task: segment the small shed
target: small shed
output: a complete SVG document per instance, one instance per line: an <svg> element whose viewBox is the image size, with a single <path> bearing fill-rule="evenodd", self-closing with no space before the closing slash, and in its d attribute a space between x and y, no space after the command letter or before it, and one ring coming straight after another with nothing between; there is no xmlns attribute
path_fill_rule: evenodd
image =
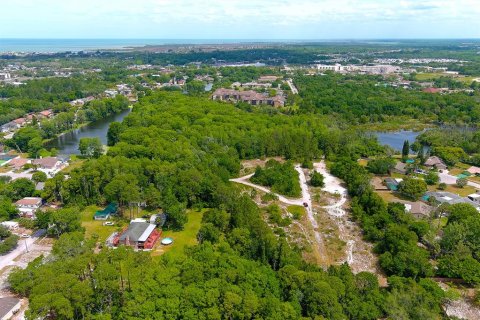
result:
<svg viewBox="0 0 480 320"><path fill-rule="evenodd" d="M95 220L105 220L109 219L111 215L115 215L117 213L118 209L118 205L115 203L110 203L105 209L96 211L94 217Z"/></svg>

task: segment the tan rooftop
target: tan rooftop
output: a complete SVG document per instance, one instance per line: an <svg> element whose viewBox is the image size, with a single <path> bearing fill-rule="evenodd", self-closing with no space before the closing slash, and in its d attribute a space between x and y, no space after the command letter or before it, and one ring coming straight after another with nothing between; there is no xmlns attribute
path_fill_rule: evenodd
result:
<svg viewBox="0 0 480 320"><path fill-rule="evenodd" d="M43 168L50 169L54 168L57 162L58 162L58 158L56 157L44 157L46 158L37 159L33 160L32 163Z"/></svg>
<svg viewBox="0 0 480 320"><path fill-rule="evenodd" d="M18 200L15 204L18 206L31 206L40 205L42 201L42 198L36 197L25 197L25 198Z"/></svg>
<svg viewBox="0 0 480 320"><path fill-rule="evenodd" d="M18 169L22 167L26 164L27 164L28 160L24 158L17 157L9 161L8 164L10 166Z"/></svg>

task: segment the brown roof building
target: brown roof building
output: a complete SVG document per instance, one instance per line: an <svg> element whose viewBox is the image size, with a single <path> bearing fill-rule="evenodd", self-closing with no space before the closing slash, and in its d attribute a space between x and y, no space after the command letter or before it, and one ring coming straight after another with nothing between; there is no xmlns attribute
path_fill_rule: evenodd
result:
<svg viewBox="0 0 480 320"><path fill-rule="evenodd" d="M33 164L43 169L52 169L56 166L59 161L57 157L47 157L43 158L32 160L32 164Z"/></svg>
<svg viewBox="0 0 480 320"><path fill-rule="evenodd" d="M279 78L276 76L269 75L265 76L261 76L258 80L260 82L273 82L277 80Z"/></svg>
<svg viewBox="0 0 480 320"><path fill-rule="evenodd" d="M15 122L17 125L22 126L26 123L26 119L24 118L19 118L12 121Z"/></svg>
<svg viewBox="0 0 480 320"><path fill-rule="evenodd" d="M213 100L225 101L244 102L248 103L252 105L269 105L277 107L284 106L285 100L283 96L278 95L274 97L270 97L266 95L251 90L243 91L239 91L232 89L219 88L215 91L212 96Z"/></svg>
<svg viewBox="0 0 480 320"><path fill-rule="evenodd" d="M11 168L12 167L17 170L22 168L24 165L28 163L28 160L20 157L18 157L9 161L8 164Z"/></svg>
<svg viewBox="0 0 480 320"><path fill-rule="evenodd" d="M439 157L435 156L431 156L425 161L424 165L431 168L435 168L440 170L444 170L448 168L447 167L446 165Z"/></svg>

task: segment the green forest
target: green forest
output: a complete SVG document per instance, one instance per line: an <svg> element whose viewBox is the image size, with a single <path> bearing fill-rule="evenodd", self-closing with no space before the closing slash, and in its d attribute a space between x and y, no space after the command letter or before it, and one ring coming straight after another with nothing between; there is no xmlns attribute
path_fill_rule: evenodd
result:
<svg viewBox="0 0 480 320"><path fill-rule="evenodd" d="M29 320L44 317L59 319L321 319L437 319L442 316L441 303L449 296L429 278L435 273L428 262L429 251L416 246L417 240L425 236L425 226L406 217L397 206L388 206L373 195L365 185L367 174L350 159L383 154L384 150L371 135L339 128L320 115L291 115L265 113L261 109L241 110L232 105L184 95L180 93L158 91L143 98L121 124L112 125L108 136L111 146L106 155L86 161L83 166L70 172L68 179L62 173L47 181L42 195L46 200L64 202L66 208L39 220L64 227L54 229L58 238L48 262L38 258L25 269L12 273L9 280L14 291L30 298ZM323 156L332 162L332 172L345 180L354 199L352 209L354 217L360 221L369 240L376 243L375 249L381 256L381 266L388 275L388 287L380 287L376 275L365 272L354 275L347 265L333 266L326 270L304 262L299 249L274 233L261 217L260 210L251 198L227 179L238 176L241 159L281 156L288 160L303 161ZM126 209L131 202L144 201L151 208L162 208L170 215L165 229L181 229L188 220L188 208L207 208L200 231L202 243L191 247L180 257L164 256L153 258L146 253L135 253L129 249L94 251L95 239L85 239L78 222L79 208L90 204L103 204L112 201ZM289 162L283 165L271 161L265 169L257 170L261 179L281 189L296 190L298 181L293 182L293 168ZM450 264L459 262L446 253L441 271L445 275L454 272ZM469 217L459 217L450 228L468 228ZM444 244L446 252L464 240L455 238ZM471 239L472 257L476 257L476 240ZM476 275L465 280L477 282Z"/></svg>
<svg viewBox="0 0 480 320"><path fill-rule="evenodd" d="M21 169L31 169L32 179L15 176L21 172L2 166L0 184L0 222L12 220L32 230L46 229L46 237L53 243L52 254L34 259L25 269L14 268L7 279L13 294L29 299L26 319L72 319L93 320L128 319L363 319L450 319L444 307L469 289L472 304L480 302L480 212L468 204L441 205L433 200L423 202L435 208L428 217L416 218L403 203L392 202L388 196L411 202L421 199L427 190L457 190L456 185L439 185L441 172L433 169L419 179L423 162L429 155L438 155L453 170L463 171L470 165L480 166L480 135L476 124L480 121L479 84L471 80L480 74L480 60L475 46L454 40L424 41L410 40L395 44L389 41L376 44L359 42L255 45L255 49L182 48L91 52L39 54L28 56L0 55L0 65L25 64L17 75L27 78L23 85L0 85L0 125L41 110L52 109L54 117L34 120L1 140L6 155L34 158L58 155L55 149L47 150L49 141L64 133L131 108L131 112L120 122L109 123L106 147L99 138L81 138L78 155L71 156L68 168L49 176L30 163ZM87 225L95 223L106 233L124 230L133 214L146 219L155 213L166 213L161 236L175 238L175 246L159 246L150 252L136 251L127 246L109 249L102 235L90 231ZM433 62L427 65L459 72L464 82L451 75L420 79L427 64L418 66L419 73L374 74L318 72L314 64L371 65L386 59L445 59L449 62ZM286 106L278 108L233 101L221 102L212 100L213 89L230 88L234 82L254 82L266 75L278 77L266 86L254 88L257 92L284 95ZM373 130L395 130L404 125L424 129L413 144L405 142L402 154L380 144ZM357 270L347 257L351 238L336 237L350 231L371 255L374 267ZM328 245L347 256L342 262L323 264L307 256L316 250L311 237L316 231ZM14 202L31 196L41 197L46 204L33 220L22 218ZM9 252L30 236L0 226L0 254ZM403 177L395 194L385 190L383 198L372 186L372 178L382 181L387 178ZM118 215L106 223L91 220L95 211L113 204L119 207ZM302 205L298 163L306 175L312 200ZM242 185L235 178L251 173L251 182L270 188L271 194ZM125 83L132 94L121 93L110 99L104 91ZM409 176L391 172L397 164L411 159ZM333 177L341 179L342 193L327 191ZM345 216L333 216L326 207L335 207L339 202ZM55 77L52 70L71 69L71 76ZM446 93L423 92L424 87L453 89ZM188 237L191 245L179 248L178 234ZM463 288L448 285L443 290L437 282L452 280ZM85 97L95 97L81 106L68 103ZM284 195L297 205L285 205L274 193ZM333 228L333 221L344 221L348 229ZM473 189L464 178L462 192L468 194ZM326 174L315 171L319 163L326 166ZM315 218L318 226L301 224ZM406 88L396 84L404 80L412 84ZM404 62L401 67L414 67L412 62ZM296 231L306 226L313 230Z"/></svg>
<svg viewBox="0 0 480 320"><path fill-rule="evenodd" d="M425 123L459 125L477 123L480 119L480 106L478 102L478 96L474 96L464 93L455 93L444 95L425 93L419 90L407 90L402 88L388 87L379 84L384 81L383 76L351 75L345 75L329 73L325 75L306 76L300 75L294 79L302 97L301 108L307 112L316 112L322 114L331 114L343 117L349 124L360 124L382 122L387 122L400 117L407 119L416 119Z"/></svg>

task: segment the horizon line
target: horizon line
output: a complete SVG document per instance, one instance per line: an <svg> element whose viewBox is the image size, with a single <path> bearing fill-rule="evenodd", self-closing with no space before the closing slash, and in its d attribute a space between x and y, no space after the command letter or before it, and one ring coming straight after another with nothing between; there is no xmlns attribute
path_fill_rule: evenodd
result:
<svg viewBox="0 0 480 320"><path fill-rule="evenodd" d="M455 40L480 40L480 37L475 38L467 37L464 38L460 37L445 37L447 38L434 37L430 38L426 37L412 38L408 37L388 38L319 38L312 38L219 38L215 37L211 38L132 38L110 37L91 37L93 38L77 37L68 38L62 37L48 37L44 38L30 37L0 37L0 40L193 40L197 41L202 40L214 40L243 41L247 40L250 41L261 41L259 42L268 41L329 41L333 40L338 41L379 40Z"/></svg>

